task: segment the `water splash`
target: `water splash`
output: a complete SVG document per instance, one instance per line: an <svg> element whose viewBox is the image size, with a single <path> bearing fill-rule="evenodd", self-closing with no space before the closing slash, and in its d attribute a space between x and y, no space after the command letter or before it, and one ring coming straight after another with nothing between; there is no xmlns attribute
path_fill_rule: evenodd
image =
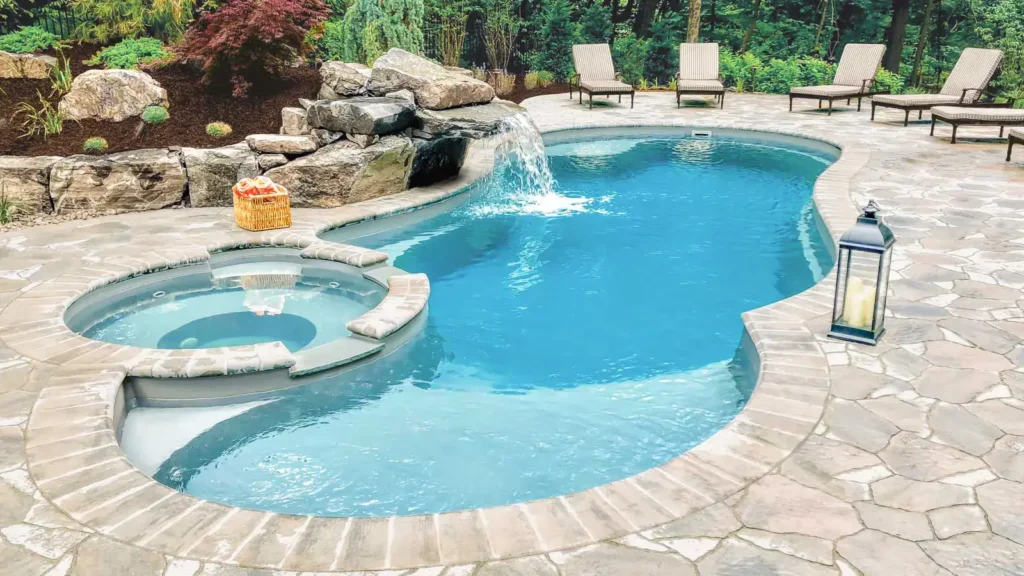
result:
<svg viewBox="0 0 1024 576"><path fill-rule="evenodd" d="M497 150L492 190L486 201L475 205L470 210L473 215L482 217L509 214L524 214L549 217L563 216L587 211L587 207L593 200L589 198L566 196L556 191L557 184L550 169L542 136L530 117L525 112L503 118L501 130L503 141Z"/></svg>

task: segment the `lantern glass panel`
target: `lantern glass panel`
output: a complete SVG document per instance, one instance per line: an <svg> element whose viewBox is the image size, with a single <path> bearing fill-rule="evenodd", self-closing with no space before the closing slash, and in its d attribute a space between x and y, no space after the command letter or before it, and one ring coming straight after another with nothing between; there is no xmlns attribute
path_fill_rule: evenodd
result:
<svg viewBox="0 0 1024 576"><path fill-rule="evenodd" d="M877 333L883 329L884 325L884 317L888 287L890 263L892 253L891 250L885 252L881 257L880 267L878 271L878 280L876 290L876 295L875 310L874 314L875 324L872 330Z"/></svg>
<svg viewBox="0 0 1024 576"><path fill-rule="evenodd" d="M881 272L883 254L868 252L847 248L841 248L833 323L845 327L875 332L876 318L880 320L885 307L884 294L880 300L876 296L876 288L881 284L888 283L887 272Z"/></svg>

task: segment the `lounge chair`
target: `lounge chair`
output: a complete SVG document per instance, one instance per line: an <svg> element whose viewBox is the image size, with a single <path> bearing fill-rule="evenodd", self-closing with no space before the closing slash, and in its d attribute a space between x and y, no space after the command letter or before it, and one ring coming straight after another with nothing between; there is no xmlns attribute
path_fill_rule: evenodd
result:
<svg viewBox="0 0 1024 576"><path fill-rule="evenodd" d="M1002 137L1006 126L1024 125L1024 109L1017 109L1011 108L1016 100L1012 99L999 107L953 106L939 106L931 108L932 124L930 134L934 136L936 122L940 121L952 125L952 131L951 143L956 144L957 128L962 125L991 126L1000 126L1000 137Z"/></svg>
<svg viewBox="0 0 1024 576"><path fill-rule="evenodd" d="M938 94L920 94L880 95L872 98L872 122L875 117L876 107L885 107L905 110L904 126L908 126L910 111L917 110L921 119L924 111L936 106L949 105L961 106L976 105L996 71L1003 57L1001 50L991 49L967 48L962 53L952 71Z"/></svg>
<svg viewBox="0 0 1024 576"><path fill-rule="evenodd" d="M1013 147L1015 143L1024 143L1024 129L1020 128L1013 128L1009 131L1008 138L1008 149L1006 161L1009 162L1011 159Z"/></svg>
<svg viewBox="0 0 1024 576"><path fill-rule="evenodd" d="M724 101L725 89L719 73L719 45L715 43L681 43L679 47L679 71L676 78L676 85L677 107L681 106L681 95L685 94L704 95L713 95L720 103L720 107L724 109Z"/></svg>
<svg viewBox="0 0 1024 576"><path fill-rule="evenodd" d="M818 100L818 107L826 99L829 103L829 115L831 115L834 101L846 99L849 103L855 97L858 102L857 111L861 110L862 97L871 96L878 93L872 91L875 76L885 51L885 46L880 44L847 44L843 52L833 82L829 85L791 88L789 95L791 112L795 98Z"/></svg>
<svg viewBox="0 0 1024 576"><path fill-rule="evenodd" d="M582 105L582 95L584 91L590 96L590 107L593 108L593 95L618 95L620 104L622 95L629 94L631 99L630 105L632 109L635 90L632 85L622 82L619 76L615 71L609 44L584 44L573 46L572 51L574 64L576 72L570 79L570 100L572 96L574 81L579 92L579 100Z"/></svg>

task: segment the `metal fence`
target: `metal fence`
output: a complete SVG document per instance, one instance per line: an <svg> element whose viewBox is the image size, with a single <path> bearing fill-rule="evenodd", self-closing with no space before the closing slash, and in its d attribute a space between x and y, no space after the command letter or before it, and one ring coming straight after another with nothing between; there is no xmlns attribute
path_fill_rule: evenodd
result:
<svg viewBox="0 0 1024 576"><path fill-rule="evenodd" d="M79 23L68 0L56 0L40 8L33 10L33 18L26 22L12 23L0 22L0 34L5 34L14 31L22 26L38 26L62 38L69 38Z"/></svg>

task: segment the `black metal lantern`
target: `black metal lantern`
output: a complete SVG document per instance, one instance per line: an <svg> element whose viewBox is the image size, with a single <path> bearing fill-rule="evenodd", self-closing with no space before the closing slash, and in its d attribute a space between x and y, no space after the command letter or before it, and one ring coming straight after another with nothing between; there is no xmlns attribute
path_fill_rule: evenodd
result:
<svg viewBox="0 0 1024 576"><path fill-rule="evenodd" d="M884 332L884 319L892 250L895 240L891 230L878 219L879 206L872 200L868 204L854 226L841 237L839 244L837 280L830 337L856 342L875 345Z"/></svg>

